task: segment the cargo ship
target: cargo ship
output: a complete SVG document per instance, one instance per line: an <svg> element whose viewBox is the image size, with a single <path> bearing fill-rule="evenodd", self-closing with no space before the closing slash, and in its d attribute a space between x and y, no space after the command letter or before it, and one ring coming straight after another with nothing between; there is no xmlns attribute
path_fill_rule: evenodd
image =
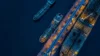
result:
<svg viewBox="0 0 100 56"><path fill-rule="evenodd" d="M63 15L59 13L53 18L53 19L48 29L46 29L46 30L40 37L39 41L42 43L46 42L51 35L57 27L63 18Z"/></svg>
<svg viewBox="0 0 100 56"><path fill-rule="evenodd" d="M36 13L33 17L33 21L34 19L35 21L40 19L50 8L52 5L53 7L53 4L57 1L55 0L47 0L47 2L41 10Z"/></svg>
<svg viewBox="0 0 100 56"><path fill-rule="evenodd" d="M85 10L78 19L75 25L68 36L66 38L62 45L62 47L60 51L60 56L77 56L79 52L87 38L91 31L97 20L99 15L100 15L100 0L90 0L88 5L86 9Z"/></svg>
<svg viewBox="0 0 100 56"><path fill-rule="evenodd" d="M49 38L47 42L44 46L42 50L41 50L37 56L54 56L59 47L59 45L60 47L65 37L70 31L73 27L76 22L78 17L79 17L86 7L86 5L87 5L89 1L87 0L77 0L68 13L61 22L57 28L53 33L50 38Z"/></svg>

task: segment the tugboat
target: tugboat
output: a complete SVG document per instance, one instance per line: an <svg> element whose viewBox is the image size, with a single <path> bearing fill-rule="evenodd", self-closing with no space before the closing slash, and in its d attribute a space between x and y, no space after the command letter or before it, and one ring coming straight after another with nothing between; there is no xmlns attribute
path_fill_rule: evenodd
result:
<svg viewBox="0 0 100 56"><path fill-rule="evenodd" d="M39 11L34 15L33 20L35 20L35 21L40 19L50 8L56 1L57 0L47 0L47 2L45 6Z"/></svg>
<svg viewBox="0 0 100 56"><path fill-rule="evenodd" d="M63 18L63 15L59 13L54 17L54 18L51 23L49 27L40 37L39 41L42 43L46 42L47 40L55 30Z"/></svg>

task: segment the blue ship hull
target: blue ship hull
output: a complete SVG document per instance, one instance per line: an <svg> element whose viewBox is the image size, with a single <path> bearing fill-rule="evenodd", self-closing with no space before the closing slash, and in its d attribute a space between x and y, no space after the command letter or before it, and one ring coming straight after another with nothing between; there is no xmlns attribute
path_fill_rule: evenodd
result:
<svg viewBox="0 0 100 56"><path fill-rule="evenodd" d="M60 56L77 56L79 52L87 38L92 29L95 24L97 19L100 14L99 10L100 11L99 7L100 9L100 4L97 3L100 3L100 1L98 0L94 0L96 1L91 0L89 4L86 9L78 19L74 27L71 31L69 35L68 34L68 38L67 36L63 44L60 52Z"/></svg>

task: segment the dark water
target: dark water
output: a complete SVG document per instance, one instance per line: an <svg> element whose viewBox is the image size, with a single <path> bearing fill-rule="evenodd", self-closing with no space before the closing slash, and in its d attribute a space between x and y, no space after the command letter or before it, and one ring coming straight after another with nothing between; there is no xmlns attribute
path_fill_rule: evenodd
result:
<svg viewBox="0 0 100 56"><path fill-rule="evenodd" d="M42 17L42 19L38 22L33 22L32 19L33 15L46 3L46 0L0 0L0 56L36 56L39 51L40 51L43 46L44 45L40 43L38 39L39 39L39 37L48 26L52 20L52 19L56 14L57 13L62 13L64 15L68 12L72 5L75 1L76 0L57 0L56 4L50 9L48 13L46 13L46 15ZM85 43L78 56L100 56L100 20L99 18L95 26L92 31L92 32Z"/></svg>

